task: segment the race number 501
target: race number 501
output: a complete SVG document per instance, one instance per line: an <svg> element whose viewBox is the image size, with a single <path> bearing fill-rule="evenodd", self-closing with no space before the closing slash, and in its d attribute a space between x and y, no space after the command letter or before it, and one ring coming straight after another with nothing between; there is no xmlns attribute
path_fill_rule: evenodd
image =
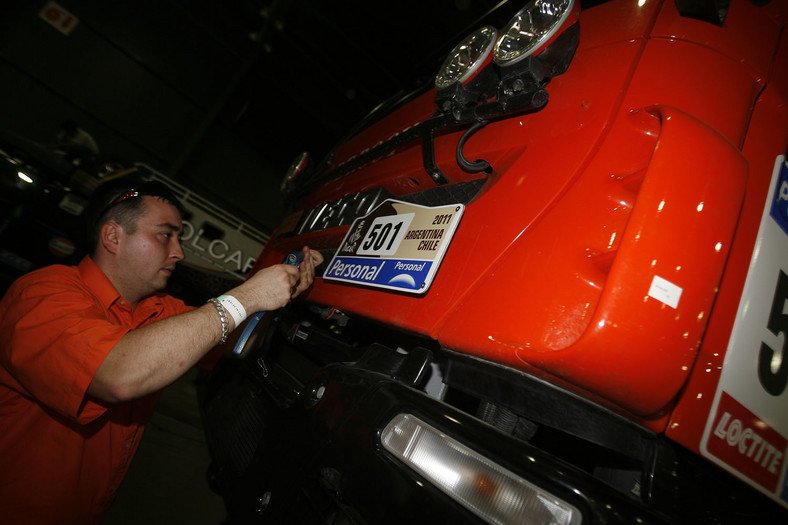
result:
<svg viewBox="0 0 788 525"><path fill-rule="evenodd" d="M360 255L368 255L389 256L395 254L404 237L415 214L410 212L409 214L401 214L376 218L372 223L357 252Z"/></svg>

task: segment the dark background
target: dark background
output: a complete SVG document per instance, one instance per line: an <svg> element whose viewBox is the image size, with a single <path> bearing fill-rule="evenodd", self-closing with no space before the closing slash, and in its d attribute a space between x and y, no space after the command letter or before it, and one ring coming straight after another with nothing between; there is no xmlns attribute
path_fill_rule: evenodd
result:
<svg viewBox="0 0 788 525"><path fill-rule="evenodd" d="M445 0L382 2L314 0L65 0L57 1L4 0L0 12L0 128L42 143L51 142L63 120L73 119L94 137L101 151L101 158L126 165L140 161L182 183L268 233L276 226L285 210L277 189L285 171L297 153L308 149L317 159L376 105L399 92L408 92L424 81L430 81L446 54L462 38L479 26L478 18L501 2L489 0Z"/></svg>

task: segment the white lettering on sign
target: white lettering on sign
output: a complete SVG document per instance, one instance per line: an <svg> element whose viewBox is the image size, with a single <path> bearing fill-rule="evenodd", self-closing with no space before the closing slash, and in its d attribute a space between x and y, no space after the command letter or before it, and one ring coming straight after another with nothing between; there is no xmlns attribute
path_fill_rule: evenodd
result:
<svg viewBox="0 0 788 525"><path fill-rule="evenodd" d="M358 279L370 281L374 280L385 264L385 261L381 261L379 265L369 264L364 265L360 264L343 263L341 259L335 259L334 263L326 273L329 277Z"/></svg>
<svg viewBox="0 0 788 525"><path fill-rule="evenodd" d="M395 270L404 271L422 271L426 265L426 262L418 264L408 263L404 263L398 260L395 266Z"/></svg>
<svg viewBox="0 0 788 525"><path fill-rule="evenodd" d="M181 239L183 247L196 254L201 252L222 263L229 270L246 273L252 268L255 262L255 257L246 257L244 263L244 255L241 249L232 251L232 249L228 243L220 239L215 239L211 241L205 247L203 242L204 229L195 230L194 226L188 221L182 221L183 227L183 233Z"/></svg>
<svg viewBox="0 0 788 525"><path fill-rule="evenodd" d="M788 200L788 181L784 181L781 185L779 192L778 201L784 200Z"/></svg>
<svg viewBox="0 0 788 525"><path fill-rule="evenodd" d="M766 469L773 474L779 474L783 453L751 428L745 427L739 419L732 419L730 412L725 412L714 430L714 435L726 441L729 446L737 448L738 452Z"/></svg>
<svg viewBox="0 0 788 525"><path fill-rule="evenodd" d="M39 16L53 27L65 35L69 35L78 23L78 19L74 15L70 13L55 2L49 1L42 9L39 13Z"/></svg>

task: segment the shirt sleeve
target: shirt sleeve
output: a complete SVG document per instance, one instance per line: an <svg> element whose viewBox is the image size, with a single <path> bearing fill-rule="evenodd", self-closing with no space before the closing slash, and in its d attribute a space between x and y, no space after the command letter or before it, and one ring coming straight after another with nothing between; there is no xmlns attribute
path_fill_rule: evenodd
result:
<svg viewBox="0 0 788 525"><path fill-rule="evenodd" d="M114 345L128 332L129 327L111 322L107 313L98 301L74 279L50 279L43 280L19 280L9 291L0 306L0 359L4 368L17 384L12 386L63 416L83 424L90 422L105 412L106 407L87 398L87 390L98 368Z"/></svg>

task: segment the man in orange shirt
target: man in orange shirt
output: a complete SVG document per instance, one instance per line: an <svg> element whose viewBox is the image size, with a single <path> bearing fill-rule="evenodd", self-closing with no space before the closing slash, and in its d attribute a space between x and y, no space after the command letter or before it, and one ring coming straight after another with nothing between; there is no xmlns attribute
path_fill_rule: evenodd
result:
<svg viewBox="0 0 788 525"><path fill-rule="evenodd" d="M277 265L261 270L244 283L197 309L161 292L178 261L184 258L179 239L182 229L180 204L161 183L147 183L94 199L92 239L94 250L77 267L51 266L23 276L14 283L0 303L0 521L7 523L98 523L107 510L139 444L144 426L153 411L160 390L187 371L243 321L246 313L280 308L312 285L315 265L323 261L319 253L304 248L305 259L299 267Z"/></svg>

